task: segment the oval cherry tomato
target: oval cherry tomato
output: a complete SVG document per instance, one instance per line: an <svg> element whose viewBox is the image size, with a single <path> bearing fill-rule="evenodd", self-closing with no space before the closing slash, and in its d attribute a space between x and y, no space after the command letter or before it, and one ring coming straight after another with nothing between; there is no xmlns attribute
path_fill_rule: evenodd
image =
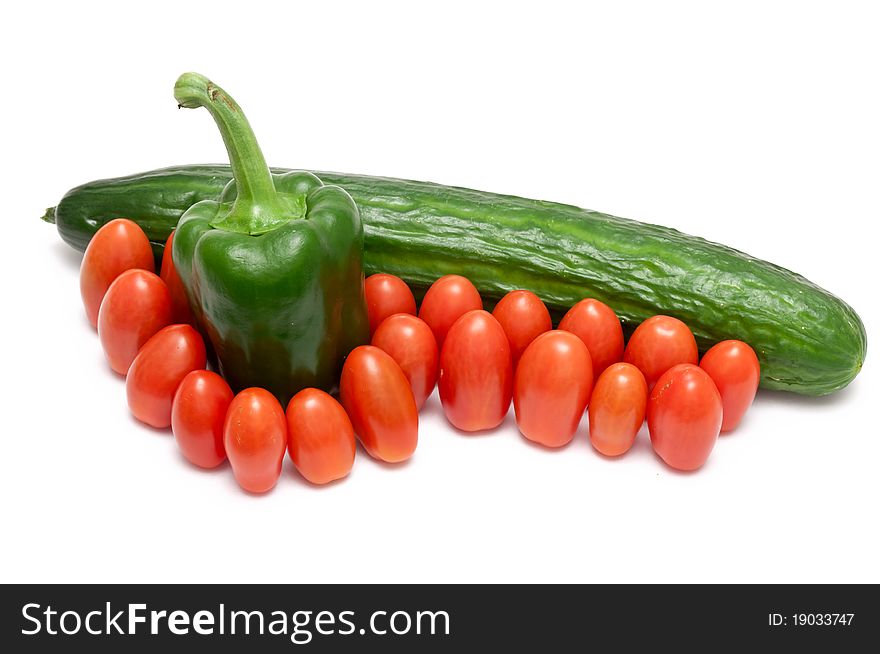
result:
<svg viewBox="0 0 880 654"><path fill-rule="evenodd" d="M159 331L144 344L131 366L126 379L126 389L129 407L133 415L139 420L157 428L165 428L171 425L172 402L178 387L186 375L192 371L204 369L206 364L206 352L202 337L190 325L171 325Z"/></svg>
<svg viewBox="0 0 880 654"><path fill-rule="evenodd" d="M508 293L500 300L493 310L492 314L499 322L507 335L510 345L513 364L515 368L527 346L541 334L552 329L552 324L550 314L543 302L532 292L525 290L516 290Z"/></svg>
<svg viewBox="0 0 880 654"><path fill-rule="evenodd" d="M149 240L141 228L131 220L121 218L112 220L100 228L89 242L82 261L80 273L80 286L82 298L88 319L93 327L97 327L99 310L103 298L113 281L122 273L130 269L141 269L154 272L154 259Z"/></svg>
<svg viewBox="0 0 880 654"><path fill-rule="evenodd" d="M418 410L407 378L392 357L377 347L371 346L359 346L349 354L343 367L340 384L340 399L352 423L355 433L367 452L375 458L388 462L398 462L408 459L416 449L418 438Z"/></svg>
<svg viewBox="0 0 880 654"><path fill-rule="evenodd" d="M626 453L631 447L645 419L648 389L643 374L635 366L625 363L616 363L609 366L599 377L593 390L589 408L589 430L591 443L596 450L607 456L616 456Z"/></svg>
<svg viewBox="0 0 880 654"><path fill-rule="evenodd" d="M439 370L439 353L433 334L427 324L417 317L406 314L397 314L384 320L374 334L371 344L381 349L392 357L404 373L410 384L417 408L420 409L435 387Z"/></svg>
<svg viewBox="0 0 880 654"><path fill-rule="evenodd" d="M416 303L412 292L408 285L399 277L388 274L374 274L365 279L365 293L371 336L381 324L389 316L400 313L416 315Z"/></svg>
<svg viewBox="0 0 880 654"><path fill-rule="evenodd" d="M516 369L513 399L518 428L526 438L549 447L560 447L570 442L574 435L589 400L593 385L592 365L588 349L576 335L563 331L555 330L540 335L527 347Z"/></svg>
<svg viewBox="0 0 880 654"><path fill-rule="evenodd" d="M646 320L638 326L630 338L624 353L624 361L635 365L644 375L649 387L656 383L660 376L675 365L686 363L697 365L698 359L698 350L694 335L684 322L672 317L658 314Z"/></svg>
<svg viewBox="0 0 880 654"><path fill-rule="evenodd" d="M673 367L660 377L651 393L647 408L647 418L650 437L655 451L671 468L687 471L694 470L704 465L718 438L722 421L722 401L715 384L705 371L693 364L680 364Z"/></svg>
<svg viewBox="0 0 880 654"><path fill-rule="evenodd" d="M172 321L171 297L165 283L154 273L139 269L134 269L122 273L110 286L101 305L98 320L98 335L110 367L117 373L125 375L141 347L155 334Z"/></svg>
<svg viewBox="0 0 880 654"><path fill-rule="evenodd" d="M195 324L183 284L175 268L172 255L172 247L174 232L172 231L165 244L161 265L160 276L168 288L171 298L173 322L183 324Z"/></svg>
<svg viewBox="0 0 880 654"><path fill-rule="evenodd" d="M244 490L254 493L264 493L274 488L281 473L283 459L287 444L287 428L285 414L276 397L263 388L250 387L235 395L229 407L224 421L224 447L237 482Z"/></svg>
<svg viewBox="0 0 880 654"><path fill-rule="evenodd" d="M705 353L699 365L712 378L721 396L723 408L722 432L733 430L739 423L754 399L760 380L760 365L754 350L744 342L736 340L726 340L715 345Z"/></svg>
<svg viewBox="0 0 880 654"><path fill-rule="evenodd" d="M477 290L469 280L459 275L446 275L435 281L425 294L418 315L430 327L441 350L448 331L456 320L469 311L473 310L482 309L482 300Z"/></svg>
<svg viewBox="0 0 880 654"><path fill-rule="evenodd" d="M595 380L608 366L621 360L624 350L624 337L621 323L615 312L605 304L595 299L590 298L579 301L567 312L559 324L559 329L573 333L583 341L590 352Z"/></svg>
<svg viewBox="0 0 880 654"><path fill-rule="evenodd" d="M493 316L484 310L473 310L460 317L450 329L440 355L439 395L446 416L449 422L458 429L469 432L492 429L501 423L508 412L512 397L513 375L509 342L503 328Z"/></svg>
<svg viewBox="0 0 880 654"><path fill-rule="evenodd" d="M223 440L223 429L227 410L233 398L233 393L226 381L216 373L205 370L193 370L184 377L173 397L171 416L171 423L173 434L182 454L192 463L203 468L213 468L221 464L226 458Z"/></svg>
<svg viewBox="0 0 880 654"><path fill-rule="evenodd" d="M347 476L353 465L356 450L354 430L346 412L336 400L324 391L308 388L296 393L289 403L286 412L288 435L288 451L295 466L303 477L313 484L324 484Z"/></svg>

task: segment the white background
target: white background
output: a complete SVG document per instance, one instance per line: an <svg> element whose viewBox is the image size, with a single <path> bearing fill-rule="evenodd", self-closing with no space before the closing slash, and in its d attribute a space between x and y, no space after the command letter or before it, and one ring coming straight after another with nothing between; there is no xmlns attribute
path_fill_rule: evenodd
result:
<svg viewBox="0 0 880 654"><path fill-rule="evenodd" d="M862 314L873 350L878 342L877 243L880 113L878 17L869 3L745 2L727 4L622 2L590 9L545 1L522 4L437 3L431 7L362 3L165 3L105 5L18 3L6 8L2 38L3 192L2 448L0 452L0 580L5 581L465 582L578 581L878 582L877 521L879 438L874 418L879 391L875 351L849 389L821 400L763 391L738 431L721 438L708 464L696 474L676 474L654 457L644 430L629 455L610 461L591 451L584 422L572 445L548 452L524 442L511 417L492 434L468 437L448 429L435 394L422 415L419 450L405 466L380 465L360 451L350 478L327 488L308 487L287 462L276 490L263 498L240 493L228 468L203 473L183 461L170 434L138 425L127 413L123 382L106 367L97 338L85 320L78 289L79 257L38 217L69 188L85 181L173 164L224 161L222 143L206 111L177 111L171 90L178 73L197 69L225 87L245 107L271 165L402 176L571 203L697 233L789 267L842 296Z"/></svg>

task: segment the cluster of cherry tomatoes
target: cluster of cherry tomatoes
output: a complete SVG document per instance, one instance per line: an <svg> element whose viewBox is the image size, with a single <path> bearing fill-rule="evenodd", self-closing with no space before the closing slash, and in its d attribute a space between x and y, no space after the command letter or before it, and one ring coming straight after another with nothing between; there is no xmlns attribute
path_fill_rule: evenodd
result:
<svg viewBox="0 0 880 654"><path fill-rule="evenodd" d="M721 431L734 429L753 400L760 376L757 356L747 344L731 340L714 345L699 362L696 340L686 324L670 316L654 316L638 326L626 345L620 321L612 309L595 299L585 299L571 308L554 330L548 309L534 293L519 289L505 295L489 314L474 284L459 275L442 276L428 289L418 310L412 291L401 278L381 273L367 278L365 288L372 343L352 350L342 368L338 400L321 390L309 388L294 395L285 410L274 396L262 388L248 388L235 395L221 375L208 370L205 343L196 329L170 254L173 234L168 238L159 276L155 274L149 239L135 222L118 218L98 230L83 258L80 281L87 317L96 328L110 368L125 377L129 409L137 419L160 430L170 427L184 457L199 467L214 468L228 459L238 484L252 493L273 489L280 475L285 451L306 480L319 485L347 476L354 462L357 438L369 455L387 462L402 462L414 453L418 438L418 413L436 385L447 421L464 433L497 428L513 405L519 430L527 439L549 447L562 447L573 439L585 410L589 413L589 439L596 450L609 457L629 451L646 417L653 449L671 468L693 470L705 463Z"/></svg>

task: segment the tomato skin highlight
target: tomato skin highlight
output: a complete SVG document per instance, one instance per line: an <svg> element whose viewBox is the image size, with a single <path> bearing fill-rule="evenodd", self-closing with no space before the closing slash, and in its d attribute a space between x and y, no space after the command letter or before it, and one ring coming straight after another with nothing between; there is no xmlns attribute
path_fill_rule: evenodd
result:
<svg viewBox="0 0 880 654"><path fill-rule="evenodd" d="M647 384L641 371L633 365L621 362L610 365L599 377L593 390L589 408L589 429L591 445L604 456L619 456L629 451L645 419L648 391Z"/></svg>
<svg viewBox="0 0 880 654"><path fill-rule="evenodd" d="M760 380L760 365L754 350L744 342L736 340L726 340L715 345L705 353L699 365L712 378L721 395L723 408L722 432L727 432L736 428L754 400Z"/></svg>
<svg viewBox="0 0 880 654"><path fill-rule="evenodd" d="M87 317L92 327L97 327L99 310L104 296L112 283L121 273L131 269L139 269L154 272L155 267L153 255L148 237L138 225L131 220L120 218L108 222L97 231L87 246L81 265L80 274L80 290Z"/></svg>
<svg viewBox="0 0 880 654"><path fill-rule="evenodd" d="M182 324L195 324L183 284L175 268L172 255L172 247L174 235L173 230L166 242L161 263L160 276L168 288L171 297L172 311L172 318L175 323Z"/></svg>
<svg viewBox="0 0 880 654"><path fill-rule="evenodd" d="M458 275L446 275L435 281L425 294L418 315L431 329L435 337L438 347L441 351L448 332L454 323L467 312L484 308L478 291L468 279Z"/></svg>
<svg viewBox="0 0 880 654"><path fill-rule="evenodd" d="M623 360L636 366L643 374L650 389L662 375L673 366L686 363L696 365L698 361L698 351L696 341L691 331L685 323L673 317L658 314L646 320L638 326L631 336L624 352Z"/></svg>
<svg viewBox="0 0 880 654"><path fill-rule="evenodd" d="M548 309L536 294L526 290L515 290L506 294L496 305L492 314L501 325L509 341L514 369L528 345L540 335L552 329L552 322Z"/></svg>
<svg viewBox="0 0 880 654"><path fill-rule="evenodd" d="M223 431L226 413L234 395L228 384L219 374L206 370L193 370L186 375L178 386L172 402L171 421L172 431L179 448L185 458L195 465L204 468L215 468L227 460L223 440Z"/></svg>
<svg viewBox="0 0 880 654"><path fill-rule="evenodd" d="M412 292L408 285L399 277L389 274L378 273L365 278L365 293L371 337L386 318L399 313L416 315L416 303Z"/></svg>
<svg viewBox="0 0 880 654"><path fill-rule="evenodd" d="M98 335L107 360L111 368L119 374L126 375L140 348L155 334L172 322L171 298L165 283L154 273L140 269L133 269L124 272L111 284L102 302L98 317Z"/></svg>
<svg viewBox="0 0 880 654"><path fill-rule="evenodd" d="M204 369L206 364L206 351L202 337L190 325L171 325L159 331L144 344L131 366L126 379L126 390L129 407L135 418L154 427L162 429L171 426L172 404L177 388L190 371Z"/></svg>
<svg viewBox="0 0 880 654"><path fill-rule="evenodd" d="M243 390L234 397L228 409L224 423L224 447L236 480L243 489L252 493L264 493L274 488L281 473L283 458L287 448L287 425L284 410L274 395L262 388L252 387Z"/></svg>
<svg viewBox="0 0 880 654"><path fill-rule="evenodd" d="M413 315L400 313L389 317L383 321L374 334L371 343L391 356L400 367L408 380L418 409L420 410L436 385L439 369L439 354L435 338L425 322Z"/></svg>
<svg viewBox="0 0 880 654"><path fill-rule="evenodd" d="M580 301L568 311L559 323L559 330L568 331L578 336L588 348L591 356L595 381L609 365L621 361L624 351L624 339L622 325L616 313L607 305L593 298L589 298Z"/></svg>
<svg viewBox="0 0 880 654"><path fill-rule="evenodd" d="M480 309L468 312L458 319L449 331L440 355L439 395L447 420L460 431L473 432L495 428L503 421L510 407L513 385L513 373L509 342L503 329L496 319L486 311Z"/></svg>
<svg viewBox="0 0 880 654"><path fill-rule="evenodd" d="M418 440L418 409L406 376L392 357L377 347L367 345L355 348L348 356L343 367L340 383L340 399L350 419L356 435L370 456L391 463L401 462L411 457L416 448Z"/></svg>
<svg viewBox="0 0 880 654"><path fill-rule="evenodd" d="M680 364L673 367L661 376L651 393L647 408L647 418L650 437L655 451L670 467L684 471L695 470L702 466L708 458L718 438L722 422L722 399L714 383L707 373L694 364Z"/></svg>
<svg viewBox="0 0 880 654"><path fill-rule="evenodd" d="M347 476L352 468L356 451L354 429L344 409L332 396L318 389L308 388L297 393L290 401L286 410L289 455L298 471L305 479L314 484L325 484Z"/></svg>
<svg viewBox="0 0 880 654"><path fill-rule="evenodd" d="M517 423L520 431L527 439L549 447L562 447L572 440L591 395L593 384L592 364L589 351L580 338L570 332L555 330L539 335L525 350L515 373L513 400Z"/></svg>

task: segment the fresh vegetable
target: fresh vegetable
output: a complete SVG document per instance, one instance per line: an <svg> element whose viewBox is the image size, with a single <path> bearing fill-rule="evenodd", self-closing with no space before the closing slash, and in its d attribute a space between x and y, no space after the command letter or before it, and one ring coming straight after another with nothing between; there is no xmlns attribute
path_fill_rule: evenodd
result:
<svg viewBox="0 0 880 654"><path fill-rule="evenodd" d="M613 363L599 376L592 393L589 408L589 430L591 443L596 450L606 456L618 456L629 451L645 419L648 390L644 377L639 369L629 363Z"/></svg>
<svg viewBox="0 0 880 654"><path fill-rule="evenodd" d="M283 459L287 446L287 428L285 414L276 397L265 389L254 387L239 392L230 403L224 422L224 447L236 480L243 489L253 493L264 493L274 488L281 473Z"/></svg>
<svg viewBox="0 0 880 654"><path fill-rule="evenodd" d="M685 471L695 470L705 463L716 443L722 423L722 400L714 383L707 373L697 366L690 364L680 364L671 368L660 377L651 393L647 408L647 419L650 437L654 450L670 467Z"/></svg>
<svg viewBox="0 0 880 654"><path fill-rule="evenodd" d="M473 432L495 428L502 422L508 412L512 397L513 373L509 342L503 328L493 316L484 310L473 310L460 317L449 330L440 354L439 395L447 420L460 431Z"/></svg>
<svg viewBox="0 0 880 654"><path fill-rule="evenodd" d="M205 370L193 370L184 377L177 389L172 402L171 423L172 431L181 452L185 458L195 465L205 468L215 468L227 460L223 440L223 429L227 410L233 398L233 394L227 383L216 373Z"/></svg>
<svg viewBox="0 0 880 654"><path fill-rule="evenodd" d="M81 265L80 276L80 284L81 294L88 320L93 327L97 327L99 309L104 296L112 283L122 272L131 269L141 269L154 272L154 263L150 244L142 229L135 222L121 218L110 221L98 230L86 249Z"/></svg>
<svg viewBox="0 0 880 654"><path fill-rule="evenodd" d="M621 360L624 352L624 338L621 323L614 311L604 303L592 298L588 298L577 302L564 316L559 324L559 329L573 333L581 339L589 350L593 366L594 379L597 379L608 366Z"/></svg>
<svg viewBox="0 0 880 654"><path fill-rule="evenodd" d="M727 247L669 229L568 206L422 182L334 173L318 173L326 183L341 185L354 197L365 226L365 270L397 274L416 291L423 291L440 273L466 274L486 300L498 299L517 287L535 292L553 311L564 312L583 297L593 297L611 306L626 326L634 327L654 314L671 314L689 324L704 351L717 342L735 337L749 343L759 356L763 387L813 395L827 394L845 386L859 373L866 353L866 332L856 312L843 301L800 276ZM56 208L47 211L44 219L55 223L63 239L82 251L97 228L116 216L128 216L139 222L158 249L181 215L194 201L216 198L232 175L228 166L180 166L86 184L70 191Z"/></svg>
<svg viewBox="0 0 880 654"><path fill-rule="evenodd" d="M391 463L401 462L411 457L416 448L418 440L418 410L407 378L391 356L374 346L360 346L350 353L343 367L340 383L340 399L351 421L356 435L370 456Z"/></svg>
<svg viewBox="0 0 880 654"><path fill-rule="evenodd" d="M633 364L642 372L649 387L653 386L662 374L677 364L688 363L696 365L698 361L698 349L693 334L686 324L674 317L659 315L650 318L638 326L627 344L623 358L625 362Z"/></svg>
<svg viewBox="0 0 880 654"><path fill-rule="evenodd" d="M371 337L385 319L392 315L400 313L416 315L416 303L412 292L403 280L396 276L379 273L372 275L365 280L365 295L369 319Z"/></svg>
<svg viewBox="0 0 880 654"><path fill-rule="evenodd" d="M309 388L301 391L292 398L286 410L288 437L288 451L295 466L302 476L313 484L325 484L348 475L353 465L356 449L353 427L343 407L330 395L318 389Z"/></svg>
<svg viewBox="0 0 880 654"><path fill-rule="evenodd" d="M371 344L389 354L400 367L409 382L417 407L420 410L434 389L439 371L439 355L437 345L433 334L425 322L415 316L403 313L399 313L386 318L374 333Z"/></svg>
<svg viewBox="0 0 880 654"><path fill-rule="evenodd" d="M132 363L126 378L126 391L129 407L135 418L157 428L166 428L172 425L172 404L178 386L190 371L205 369L206 355L203 339L195 329L188 325L170 325L160 330L145 343Z"/></svg>
<svg viewBox="0 0 880 654"><path fill-rule="evenodd" d="M186 291L174 265L172 254L174 232L172 232L167 239L163 252L160 272L160 276L168 288L171 298L173 321L180 324L195 324L189 305Z"/></svg>
<svg viewBox="0 0 880 654"><path fill-rule="evenodd" d="M588 349L576 335L565 331L553 330L538 336L526 349L516 368L514 383L513 400L517 423L521 433L530 440L549 447L562 447L571 441L588 404L593 385L592 363Z"/></svg>
<svg viewBox="0 0 880 654"><path fill-rule="evenodd" d="M175 97L183 108L205 107L213 117L223 137L234 173L234 182L227 186L219 200L198 202L185 212L177 226L171 254L198 322L210 340L218 360L220 372L234 390L260 385L284 402L303 387L333 388L345 357L351 349L370 340L362 268L363 230L356 205L348 194L338 187L324 186L319 178L303 171L271 176L253 133L239 106L228 94L201 75L187 72L176 81Z"/></svg>
<svg viewBox="0 0 880 654"><path fill-rule="evenodd" d="M172 321L171 297L165 283L154 273L141 269L132 269L124 272L111 284L102 302L97 323L99 338L110 368L123 376L127 373L139 350L153 335Z"/></svg>
<svg viewBox="0 0 880 654"><path fill-rule="evenodd" d="M514 368L528 345L539 335L552 329L552 322L549 312L544 304L534 293L524 290L515 290L507 294L498 302L491 313L499 322L507 335L510 346Z"/></svg>
<svg viewBox="0 0 880 654"><path fill-rule="evenodd" d="M752 403L756 394L760 377L760 366L754 350L747 344L737 340L728 340L717 344L708 350L700 362L700 366L713 380L721 396L723 408L722 432L731 431L737 426Z"/></svg>
<svg viewBox="0 0 880 654"><path fill-rule="evenodd" d="M418 314L420 318L428 324L434 334L438 347L442 349L447 334L454 322L460 317L469 311L484 308L479 293L469 280L459 275L445 275L431 284L424 297Z"/></svg>

